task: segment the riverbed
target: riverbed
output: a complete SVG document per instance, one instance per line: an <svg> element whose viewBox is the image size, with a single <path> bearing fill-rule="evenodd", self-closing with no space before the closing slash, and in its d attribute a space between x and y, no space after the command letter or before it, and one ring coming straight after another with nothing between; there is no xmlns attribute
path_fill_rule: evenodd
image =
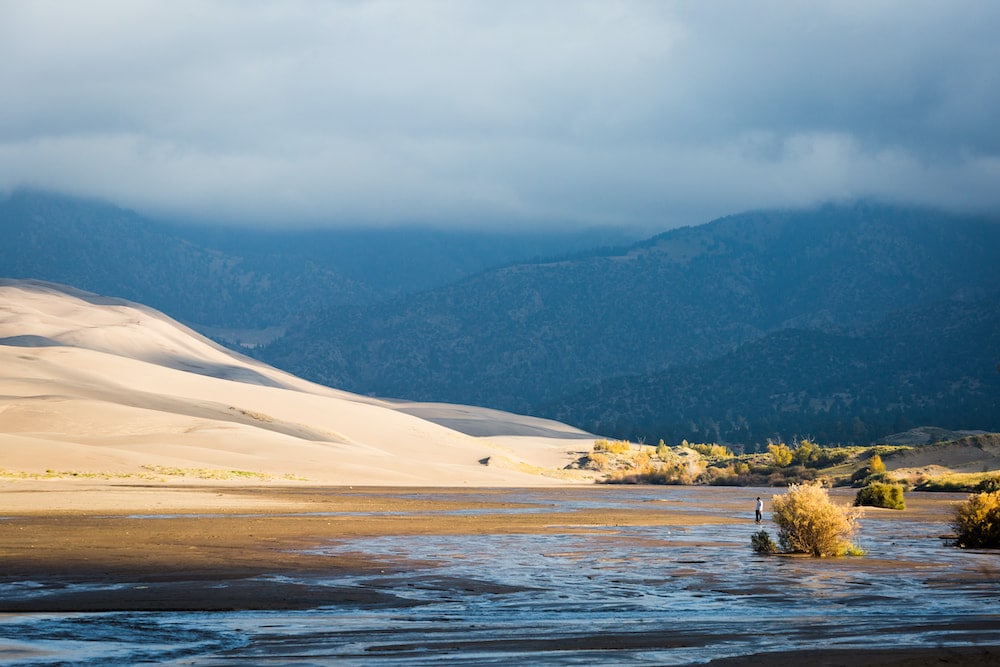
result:
<svg viewBox="0 0 1000 667"><path fill-rule="evenodd" d="M965 664L997 664L1000 644L1000 551L956 549L949 541L951 510L963 495L910 493L907 511L867 510L856 539L865 556L827 559L757 555L750 549L750 536L762 527L777 535L769 519L770 498L782 490L711 487L578 487L553 489L421 490L316 490L294 511L85 516L94 527L154 534L165 544L181 530L217 532L223 542L227 522L258 531L273 556L274 568L263 554L253 569L247 548L233 554L234 572L204 565L157 576L138 562L116 567L110 557L103 577L96 545L82 565L50 563L32 578L27 564L0 580L0 662L7 664L126 664L227 665L236 662L265 665L610 664L687 665L727 659L753 664L778 664L788 652L805 652L813 664L878 664L882 649L919 664L941 655L961 656ZM5 517L0 530L30 529L31 517ZM754 498L765 498L765 521L760 527L753 522ZM834 490L836 501L848 504L854 492ZM338 494L351 497L350 505L333 501Z"/></svg>

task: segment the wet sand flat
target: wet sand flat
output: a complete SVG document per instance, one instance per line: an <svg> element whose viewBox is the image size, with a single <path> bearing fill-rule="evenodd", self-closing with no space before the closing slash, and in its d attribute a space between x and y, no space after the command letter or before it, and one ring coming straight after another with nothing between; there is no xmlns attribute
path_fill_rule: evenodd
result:
<svg viewBox="0 0 1000 667"><path fill-rule="evenodd" d="M814 664L999 664L1000 651L1000 552L956 550L943 539L957 495L908 494L908 511L869 510L858 538L868 555L840 560L755 556L749 547L754 499L780 490L689 487L566 487L547 489L477 489L258 487L173 489L194 494L198 502L164 502L163 490L116 488L118 509L35 509L13 498L0 515L0 662L56 662L70 649L82 664L147 656L158 662L211 665L247 659L258 664L439 664L559 664L652 662L656 664L790 664L790 652ZM834 491L835 499L847 503L854 492ZM0 492L23 493L25 487L14 485Z"/></svg>
<svg viewBox="0 0 1000 667"><path fill-rule="evenodd" d="M738 520L705 516L661 506L574 506L571 499L601 505L601 493L563 489L532 493L547 500L531 502L515 500L525 492L376 488L360 489L234 488L215 489L220 498L235 498L222 513L209 508L153 513L146 507L114 511L65 510L57 512L23 511L3 517L0 549L5 579L51 577L80 582L131 577L141 581L231 580L269 574L323 575L338 571L358 573L408 567L406 562L386 562L364 554L340 554L335 557L311 554L308 549L338 541L385 536L528 533L571 533L618 525L687 525ZM196 597L187 603L192 608L216 603ZM240 500L255 500L245 508ZM14 602L4 602L3 607L9 610ZM36 604L24 601L24 610Z"/></svg>

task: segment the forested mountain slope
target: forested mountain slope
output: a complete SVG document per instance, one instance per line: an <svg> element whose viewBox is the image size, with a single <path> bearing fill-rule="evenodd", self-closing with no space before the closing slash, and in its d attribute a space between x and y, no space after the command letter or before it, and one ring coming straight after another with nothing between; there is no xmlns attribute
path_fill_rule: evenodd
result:
<svg viewBox="0 0 1000 667"><path fill-rule="evenodd" d="M447 400L544 414L548 407L594 384L613 377L654 374L675 367L709 362L786 328L825 333L836 357L839 335L860 331L896 312L952 299L973 300L987 296L1000 284L1000 263L995 261L995 249L1000 246L1000 225L992 221L925 210L866 204L799 211L758 212L724 218L705 225L674 230L622 251L564 261L516 265L477 275L452 285L384 303L329 309L316 315L261 352L264 359L320 381L355 391L428 400ZM597 417L578 413L576 417L589 423ZM912 369L920 359L905 361Z"/></svg>
<svg viewBox="0 0 1000 667"><path fill-rule="evenodd" d="M951 429L972 428L1000 431L1000 292L976 302L952 300L898 313L855 335L832 334L814 330L790 329L776 332L710 362L673 368L659 373L608 380L545 408L545 412L602 433L654 442L663 437L669 442L682 439L748 443L805 437L822 442L865 444L915 426L929 424Z"/></svg>

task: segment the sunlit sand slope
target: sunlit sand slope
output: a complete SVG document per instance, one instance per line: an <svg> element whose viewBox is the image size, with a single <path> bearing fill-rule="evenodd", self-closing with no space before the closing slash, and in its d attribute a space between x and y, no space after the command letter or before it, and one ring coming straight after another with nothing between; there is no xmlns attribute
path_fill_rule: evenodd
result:
<svg viewBox="0 0 1000 667"><path fill-rule="evenodd" d="M324 484L391 485L491 485L550 484L566 480L558 470L590 448L592 436L563 424L472 407L379 400L319 386L227 350L155 310L118 299L106 298L50 283L0 280L0 467L8 473L98 473L121 477L148 474L198 476L214 470L227 479L278 480L298 480Z"/></svg>

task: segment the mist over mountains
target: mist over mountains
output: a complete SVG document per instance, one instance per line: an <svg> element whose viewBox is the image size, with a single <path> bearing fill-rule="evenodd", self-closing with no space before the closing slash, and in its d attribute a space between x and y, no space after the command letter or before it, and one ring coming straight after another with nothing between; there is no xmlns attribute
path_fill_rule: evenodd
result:
<svg viewBox="0 0 1000 667"><path fill-rule="evenodd" d="M629 244L626 233L600 230L577 233L515 234L417 230L246 231L197 228L157 223L115 207L37 193L18 193L0 204L0 276L51 280L146 303L232 344L238 332L271 330L250 353L274 365L331 386L370 395L479 405L561 419L601 434L631 438L756 443L801 435L832 442L868 442L910 426L930 424L951 428L1000 429L1000 262L1000 225L995 219L871 203L739 214Z"/></svg>
<svg viewBox="0 0 1000 667"><path fill-rule="evenodd" d="M218 334L230 329L251 330L286 326L319 308L368 303L392 296L436 287L491 267L528 259L630 242L635 237L617 229L509 234L501 231L448 231L425 229L300 229L284 231L238 227L191 225L154 221L108 203L22 189L0 201L0 276L11 278L34 278L54 281L147 304L197 328L210 328Z"/></svg>

